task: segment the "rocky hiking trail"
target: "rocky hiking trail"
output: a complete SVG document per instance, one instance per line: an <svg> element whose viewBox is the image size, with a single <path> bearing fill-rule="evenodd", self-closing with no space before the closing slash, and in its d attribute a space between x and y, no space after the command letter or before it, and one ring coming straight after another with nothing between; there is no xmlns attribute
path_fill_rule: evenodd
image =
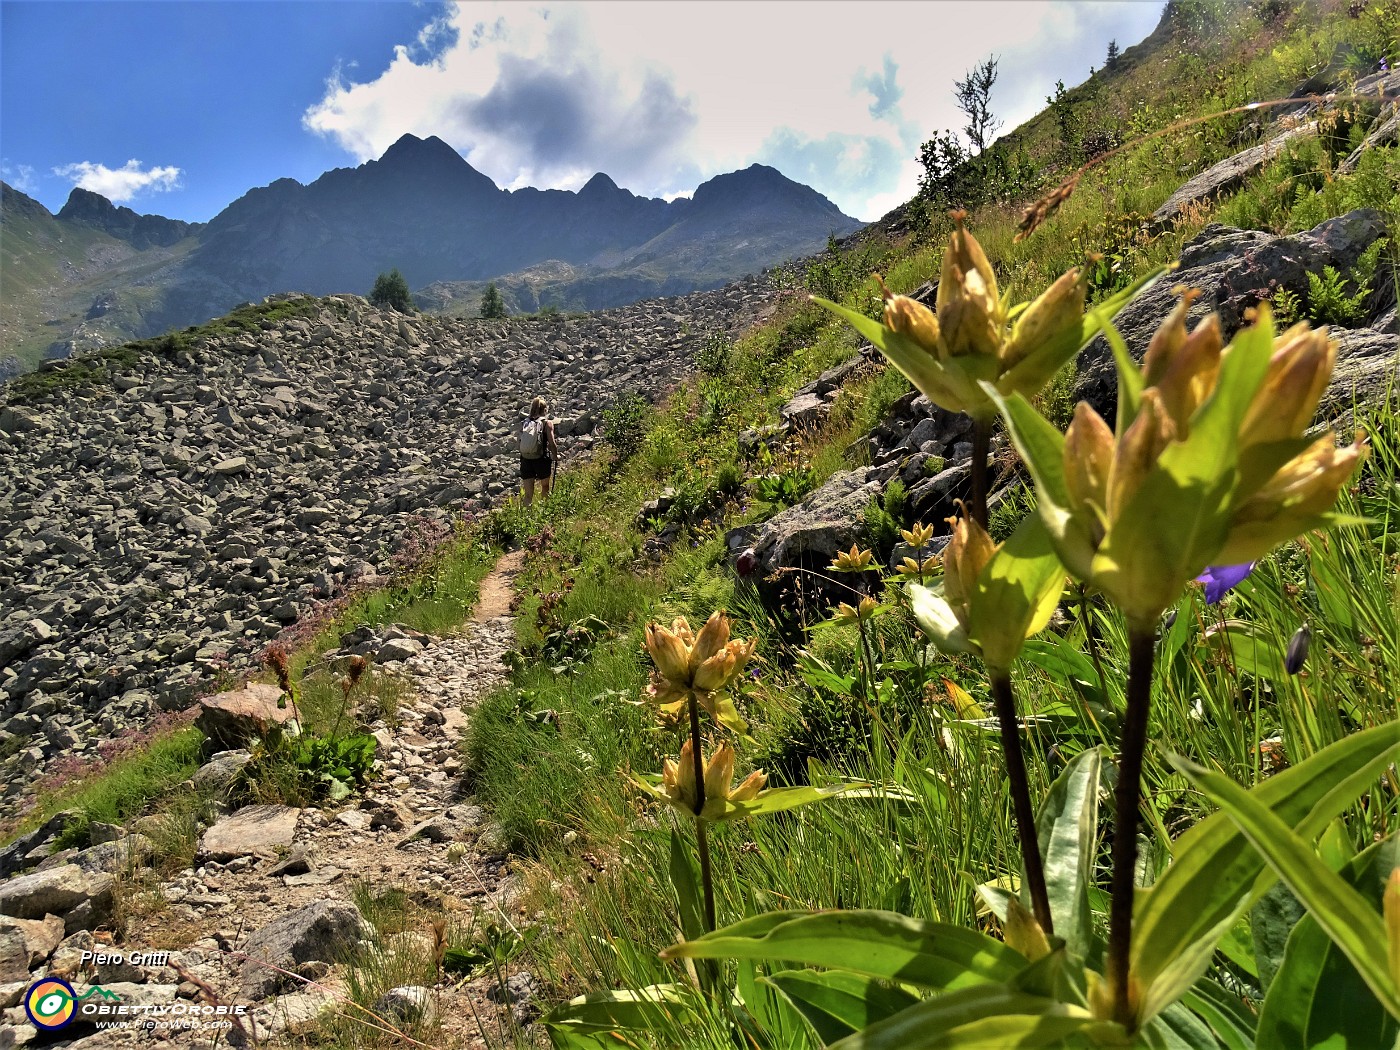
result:
<svg viewBox="0 0 1400 1050"><path fill-rule="evenodd" d="M460 739L475 702L509 675L501 658L515 643L511 605L524 552L506 553L481 584L479 600L467 622L450 637L410 636L422 648L396 664L412 687L390 723L372 724L384 768L364 794L324 808L252 805L227 815L203 833L197 865L155 885L115 887L130 915L121 945L113 950L82 928L64 937L64 921L47 910L82 911L70 898L87 893L100 907L114 893L110 878L94 872L111 853L111 844L53 856L33 872L3 884L5 912L35 916L29 921L0 917L0 1048L44 1041L27 1019L20 997L39 976L64 977L77 988L97 983L131 1003L251 1003L241 1031L225 1032L222 1041L287 1046L315 1027L323 1012L347 1004L346 973L332 961L373 933L354 898L389 895L408 905L408 928L380 939L373 966L392 973L420 971L437 950L432 915L458 929L493 923L514 933L533 920L520 909L521 886L499 832L461 790ZM406 982L376 1004L375 1017L349 1007L358 1024L403 1031L427 1014L440 1023L433 1045L486 1047L483 1031L498 1036L538 1014L534 1001L541 991L532 974L510 970L465 980L447 973L434 987ZM132 1045L210 1046L210 1035L176 1031L96 1030L89 1026L62 1033L83 1050ZM82 951L171 952L165 966L80 962ZM140 821L124 847L141 849ZM209 764L227 767L231 752Z"/></svg>

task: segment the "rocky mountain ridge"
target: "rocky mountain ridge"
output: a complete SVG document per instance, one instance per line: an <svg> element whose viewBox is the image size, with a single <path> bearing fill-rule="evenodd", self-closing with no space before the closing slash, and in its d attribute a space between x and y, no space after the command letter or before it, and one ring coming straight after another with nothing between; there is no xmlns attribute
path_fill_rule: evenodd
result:
<svg viewBox="0 0 1400 1050"><path fill-rule="evenodd" d="M346 295L311 301L310 315L271 323L263 331L197 339L173 353L142 352L130 363L115 362L111 384L79 385L0 409L0 743L9 802L54 755L82 752L163 708L180 707L202 685L323 602L380 579L420 531L441 530L454 512L477 512L517 483L516 428L533 395L550 398L566 470L592 447L602 408L632 390L654 395L681 377L706 336L744 326L780 294L766 279L756 278L720 290L577 317L496 322L399 315Z"/></svg>
<svg viewBox="0 0 1400 1050"><path fill-rule="evenodd" d="M569 310L596 309L716 287L786 260L812 254L832 235L843 235L861 226L819 193L759 164L702 183L692 198L666 200L638 197L600 172L579 190L500 189L440 138L404 135L377 160L327 172L305 186L287 177L248 191L207 223L191 224L136 212L77 188L57 215L8 185L0 191L0 243L7 293L0 315L0 377L32 367L36 360L119 343L206 321L244 303L291 291L315 295L368 292L378 274L397 267L419 295L420 308L476 311L484 281L502 277L511 312L532 311L547 305Z"/></svg>

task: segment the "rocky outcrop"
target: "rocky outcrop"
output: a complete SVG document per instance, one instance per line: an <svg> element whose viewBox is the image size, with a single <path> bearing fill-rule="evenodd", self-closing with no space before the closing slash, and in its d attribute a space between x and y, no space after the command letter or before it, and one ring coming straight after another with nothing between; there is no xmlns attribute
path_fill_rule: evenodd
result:
<svg viewBox="0 0 1400 1050"><path fill-rule="evenodd" d="M1176 303L1175 289L1183 285L1202 290L1190 313L1193 323L1213 310L1219 313L1227 340L1242 324L1247 309L1287 288L1306 302L1309 275L1330 265L1345 273L1374 241L1386 233L1384 222L1377 211L1365 208L1324 222L1309 231L1279 238L1263 231L1242 230L1215 224L1208 225L1182 249L1180 268L1131 301L1113 320L1135 358L1140 359L1152 335ZM1351 333L1334 329L1341 345L1336 372L1326 402L1333 405L1349 399L1355 389L1364 401L1368 390L1355 386L1359 377L1377 375L1383 369L1386 344L1394 351L1395 340L1364 327ZM1080 353L1075 398L1088 401L1108 420L1116 409L1116 371L1107 342L1101 336Z"/></svg>
<svg viewBox="0 0 1400 1050"><path fill-rule="evenodd" d="M287 978L285 971L295 970L298 965L315 961L335 962L354 950L358 942L373 937L373 930L352 903L342 901L320 901L279 917L255 932L249 939L244 951L247 958L242 970L240 994L252 1000L262 999L282 987Z"/></svg>
<svg viewBox="0 0 1400 1050"><path fill-rule="evenodd" d="M1217 197L1237 188L1251 175L1281 154L1288 145L1315 134L1318 124L1314 121L1275 134L1266 141L1223 160L1190 179L1173 193L1150 217L1155 225L1168 225L1190 205Z"/></svg>
<svg viewBox="0 0 1400 1050"><path fill-rule="evenodd" d="M487 322L398 315L349 296L316 301L310 316L265 323L264 329L198 337L174 352L143 351L106 384L84 381L0 409L0 752L9 755L6 780L13 796L53 755L85 750L162 709L183 706L210 680L316 609L408 566L461 518L481 512L517 484L516 427L535 394L550 398L566 472L594 447L600 412L624 392L659 394L684 374L706 336L740 329L776 292L758 277L722 290L584 316Z"/></svg>

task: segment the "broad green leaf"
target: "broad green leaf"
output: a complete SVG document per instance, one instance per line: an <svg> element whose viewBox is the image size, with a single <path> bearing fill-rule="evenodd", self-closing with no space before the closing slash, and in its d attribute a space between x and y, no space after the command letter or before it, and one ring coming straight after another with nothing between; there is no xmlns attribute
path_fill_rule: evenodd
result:
<svg viewBox="0 0 1400 1050"><path fill-rule="evenodd" d="M680 924L683 937L690 938L700 936L705 932L701 894L696 882L693 867L690 861L689 852L677 828L673 828L670 839L670 854L669 869L672 882L678 896Z"/></svg>
<svg viewBox="0 0 1400 1050"><path fill-rule="evenodd" d="M995 984L964 989L929 999L834 1044L829 1050L1006 1050L1053 1046L1087 1029L1111 1027L1095 1021L1087 1009Z"/></svg>
<svg viewBox="0 0 1400 1050"><path fill-rule="evenodd" d="M1079 753L1054 782L1037 816L1036 825L1055 933L1064 940L1070 953L1082 959L1089 955L1093 934L1093 916L1087 890L1093 882L1096 851L1099 783L1105 748L1091 748Z"/></svg>
<svg viewBox="0 0 1400 1050"><path fill-rule="evenodd" d="M1223 774L1212 772L1180 758L1174 763L1190 782L1216 800L1308 910L1309 916L1321 927L1351 963L1374 995L1392 1016L1400 1018L1400 994L1389 971L1388 947L1379 914L1363 896L1321 861L1312 847L1245 790Z"/></svg>
<svg viewBox="0 0 1400 1050"><path fill-rule="evenodd" d="M656 1029L675 1024L691 1011L688 1004L691 993L683 984L652 985L638 990L612 990L591 993L577 997L551 1011L540 1020L550 1028L582 1035L628 1030Z"/></svg>
<svg viewBox="0 0 1400 1050"><path fill-rule="evenodd" d="M1331 871L1339 872L1357 855L1349 833L1344 822L1339 818L1330 823L1319 840L1317 852L1319 856Z"/></svg>
<svg viewBox="0 0 1400 1050"><path fill-rule="evenodd" d="M1288 938L1305 913L1305 909L1285 884L1276 882L1250 908L1248 918L1255 949L1259 986L1266 994L1282 962Z"/></svg>
<svg viewBox="0 0 1400 1050"><path fill-rule="evenodd" d="M663 950L663 958L728 958L785 961L843 969L870 976L936 989L954 989L976 984L1008 981L1027 965L1025 959L1001 942L977 931L958 926L920 920L889 912L853 910L810 913L777 913L756 917Z"/></svg>
<svg viewBox="0 0 1400 1050"><path fill-rule="evenodd" d="M1004 397L991 390L1006 423L1014 444L1031 473L1035 484L1038 502L1046 499L1063 508L1069 506L1069 497L1064 472L1064 436L1023 397L1015 393Z"/></svg>
<svg viewBox="0 0 1400 1050"><path fill-rule="evenodd" d="M1281 967L1270 985L1258 1021L1258 1046L1392 1048L1400 1042L1400 1027L1371 994L1357 972L1313 917L1304 915L1296 925L1288 939ZM1397 840L1393 837L1358 856L1341 870L1341 878L1359 891L1379 914L1387 875L1397 860Z"/></svg>
<svg viewBox="0 0 1400 1050"><path fill-rule="evenodd" d="M1140 992L1139 1019L1145 1021L1185 994L1207 968L1219 940L1274 881L1263 860L1224 814L1216 813L1197 824L1176 840L1173 862L1150 889L1139 890L1135 901L1131 972ZM1353 734L1255 786L1253 796L1306 839L1320 835L1325 826L1373 784L1400 749L1400 721Z"/></svg>
<svg viewBox="0 0 1400 1050"><path fill-rule="evenodd" d="M1094 547L1085 525L1071 514L1064 464L1064 435L1017 393L1004 397L988 384L984 388L1000 411L1013 441L1035 482L1037 510L1046 527L1057 555L1071 575L1084 580L1090 571Z"/></svg>
<svg viewBox="0 0 1400 1050"><path fill-rule="evenodd" d="M1063 588L1065 574L1039 515L1029 515L1003 543L979 575L969 603L968 639L980 649L983 660L990 668L1006 670L1018 654L1026 638L1042 630L1053 614Z"/></svg>
<svg viewBox="0 0 1400 1050"><path fill-rule="evenodd" d="M1092 562L1093 578L1130 616L1155 618L1178 601L1184 585L1209 565L1227 537L1233 476L1228 473L1202 478L1183 476L1167 468L1164 454L1117 516Z"/></svg>
<svg viewBox="0 0 1400 1050"><path fill-rule="evenodd" d="M1132 357L1126 344L1120 334L1107 318L1101 318L1100 322L1106 339L1113 354L1118 382L1117 387L1117 410L1114 433L1122 434L1136 417L1139 409L1144 383L1139 365Z"/></svg>
<svg viewBox="0 0 1400 1050"><path fill-rule="evenodd" d="M770 985L766 978L760 977L753 962L742 962L737 965L736 990L740 1001L756 1026L756 1041L775 1050L806 1050L810 1042L802 1014ZM717 962L709 961L705 965L720 966ZM743 1014L739 1014L740 1024L744 1022Z"/></svg>
<svg viewBox="0 0 1400 1050"><path fill-rule="evenodd" d="M1240 672L1282 682L1287 676L1283 654L1277 639L1271 630L1259 624L1240 620L1227 620L1209 627L1201 638L1200 647L1222 655Z"/></svg>
<svg viewBox="0 0 1400 1050"><path fill-rule="evenodd" d="M918 1003L919 999L903 989L880 982L872 978L843 971L821 971L806 969L781 971L763 979L781 992L812 1026L824 1043L832 1042L894 1015Z"/></svg>

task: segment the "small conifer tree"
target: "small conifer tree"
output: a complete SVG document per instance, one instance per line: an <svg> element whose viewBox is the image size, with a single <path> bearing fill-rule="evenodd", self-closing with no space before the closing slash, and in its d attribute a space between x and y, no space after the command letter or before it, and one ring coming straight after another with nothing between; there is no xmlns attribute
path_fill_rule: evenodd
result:
<svg viewBox="0 0 1400 1050"><path fill-rule="evenodd" d="M386 273L379 273L368 299L373 305L381 307L391 307L399 312L412 313L414 309L409 288L405 278L398 269L395 268Z"/></svg>
<svg viewBox="0 0 1400 1050"><path fill-rule="evenodd" d="M490 319L501 319L507 317L507 313L503 299L494 282L490 282L487 287L482 297L480 307L480 317Z"/></svg>

